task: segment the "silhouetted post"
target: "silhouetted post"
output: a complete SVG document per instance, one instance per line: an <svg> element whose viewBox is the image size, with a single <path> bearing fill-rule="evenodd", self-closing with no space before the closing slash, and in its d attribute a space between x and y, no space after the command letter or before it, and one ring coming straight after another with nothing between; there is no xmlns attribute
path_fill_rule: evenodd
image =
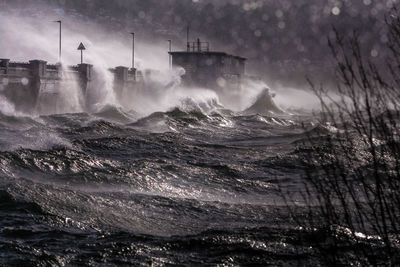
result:
<svg viewBox="0 0 400 267"><path fill-rule="evenodd" d="M81 52L81 64L83 64L83 50L87 50L86 49L82 42L81 42L77 49L78 50L82 51Z"/></svg>
<svg viewBox="0 0 400 267"><path fill-rule="evenodd" d="M169 54L169 67L171 70L172 66L172 57L170 53ZM169 43L169 52L172 52L172 40L167 40Z"/></svg>
<svg viewBox="0 0 400 267"><path fill-rule="evenodd" d="M62 24L61 20L57 21L54 22L60 23L59 24L59 56L58 60L60 64L61 63L61 59L62 53L61 55L62 47Z"/></svg>
<svg viewBox="0 0 400 267"><path fill-rule="evenodd" d="M132 32L131 34L132 36L132 69L134 69L135 57L134 52L135 54L135 33Z"/></svg>
<svg viewBox="0 0 400 267"><path fill-rule="evenodd" d="M189 53L190 49L189 36L190 27L188 24L187 29L187 50Z"/></svg>
<svg viewBox="0 0 400 267"><path fill-rule="evenodd" d="M198 52L202 51L201 50L201 43L199 37L197 40L197 44Z"/></svg>

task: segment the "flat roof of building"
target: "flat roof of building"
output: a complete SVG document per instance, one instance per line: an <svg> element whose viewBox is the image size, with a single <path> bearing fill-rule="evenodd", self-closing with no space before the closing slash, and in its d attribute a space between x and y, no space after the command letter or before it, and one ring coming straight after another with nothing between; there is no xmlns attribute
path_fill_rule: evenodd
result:
<svg viewBox="0 0 400 267"><path fill-rule="evenodd" d="M242 60L247 60L247 58L242 57L229 54L224 52L212 51L176 51L172 52L167 52L172 55L179 54L183 55L188 54L186 55L195 54L212 55L217 55L221 56L232 57Z"/></svg>

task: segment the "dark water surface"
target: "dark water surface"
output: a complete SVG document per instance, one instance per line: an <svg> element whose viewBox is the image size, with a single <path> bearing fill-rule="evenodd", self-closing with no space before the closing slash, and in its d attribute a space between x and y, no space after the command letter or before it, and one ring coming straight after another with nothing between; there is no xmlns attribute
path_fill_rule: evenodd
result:
<svg viewBox="0 0 400 267"><path fill-rule="evenodd" d="M286 191L296 193L303 178L299 166L299 156L295 153L296 142L305 138L303 123L310 123L310 117L292 116L277 117L256 115L242 116L223 110L206 115L197 110L187 111L176 109L166 113L155 113L139 120L133 119L134 115L111 108L93 116L85 113L44 116L35 118L0 115L0 265L55 265L165 265L172 264L195 265L216 264L227 265L319 265L319 255L309 243L298 240L299 235L315 235L315 233L301 232L292 221L278 193L279 184Z"/></svg>

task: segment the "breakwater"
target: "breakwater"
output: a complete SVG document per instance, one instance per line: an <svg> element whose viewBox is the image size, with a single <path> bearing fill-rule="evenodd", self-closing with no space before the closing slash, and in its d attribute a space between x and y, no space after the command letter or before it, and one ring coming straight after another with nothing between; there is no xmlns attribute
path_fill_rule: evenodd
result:
<svg viewBox="0 0 400 267"><path fill-rule="evenodd" d="M82 96L80 105L86 107L88 89L94 86L94 69L92 64L80 64L73 66L66 66L59 64L49 64L45 61L41 60L31 60L28 62L14 62L9 59L0 59L0 90L7 100L14 105L16 110L27 113L37 112L40 113L57 113L63 98L70 97L65 93L66 88L76 88L78 93ZM119 66L108 70L113 78L112 88L118 100L122 100L127 97L132 95L134 91L140 88L142 83L142 75L134 69L122 66Z"/></svg>

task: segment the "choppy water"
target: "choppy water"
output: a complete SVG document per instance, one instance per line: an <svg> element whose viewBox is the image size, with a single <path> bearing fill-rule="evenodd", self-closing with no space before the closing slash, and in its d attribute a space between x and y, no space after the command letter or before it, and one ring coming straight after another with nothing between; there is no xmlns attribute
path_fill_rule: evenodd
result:
<svg viewBox="0 0 400 267"><path fill-rule="evenodd" d="M166 112L159 112L139 119L136 114L108 106L96 114L81 113L44 116L34 118L0 115L0 264L11 265L127 265L172 264L195 265L217 264L228 265L319 265L322 257L307 240L322 238L318 233L299 230L290 217L278 193L279 186L294 194L299 190L302 178L295 144L305 138L304 127L312 129L312 117L303 115L282 115L278 116L242 115L220 108L206 114L199 109L185 106Z"/></svg>

